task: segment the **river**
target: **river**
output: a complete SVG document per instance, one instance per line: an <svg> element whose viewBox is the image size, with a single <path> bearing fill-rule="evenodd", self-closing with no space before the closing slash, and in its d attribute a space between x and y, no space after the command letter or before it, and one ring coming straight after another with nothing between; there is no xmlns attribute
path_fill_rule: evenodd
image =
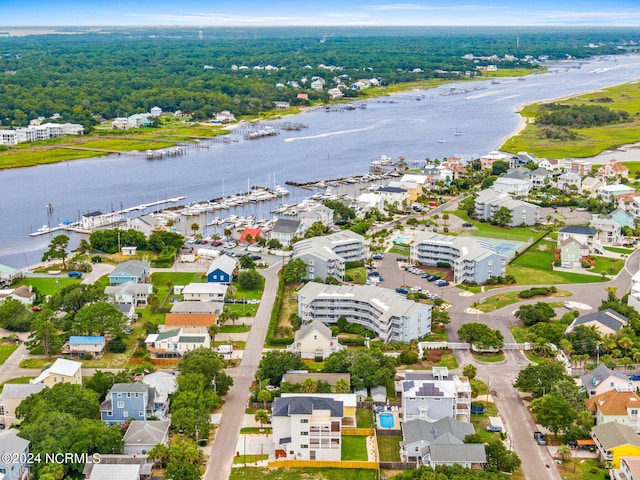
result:
<svg viewBox="0 0 640 480"><path fill-rule="evenodd" d="M366 173L371 160L383 154L394 156L403 155L407 160L440 159L450 156L476 158L499 147L518 127L520 118L516 111L522 104L564 97L640 79L640 56L617 56L594 59L588 62L568 63L551 68L548 73L528 76L524 79L504 78L496 84L486 81L448 84L434 89L409 92L367 101L367 109L336 112L315 110L288 117L289 121L309 124L307 128L257 140L232 143L214 143L208 148L192 148L186 155L148 161L144 155L119 155L26 168L0 171L0 191L3 204L0 210L0 262L19 269L38 262L51 237L47 235L30 238L28 234L43 225L77 220L80 214L97 210L108 212L178 196L186 196L185 202L194 202L248 190L246 185L263 185L293 181L309 181L341 177ZM305 190L293 189L292 197L299 201L309 193ZM50 202L54 212L48 213L46 206ZM270 218L269 212L260 212L262 217Z"/></svg>

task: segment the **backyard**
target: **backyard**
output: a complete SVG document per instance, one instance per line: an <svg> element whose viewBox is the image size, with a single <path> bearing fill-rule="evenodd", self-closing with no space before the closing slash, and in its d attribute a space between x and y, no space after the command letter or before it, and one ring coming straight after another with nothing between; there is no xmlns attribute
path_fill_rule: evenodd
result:
<svg viewBox="0 0 640 480"><path fill-rule="evenodd" d="M342 480L346 479L353 480L377 480L377 470L351 469L327 468L279 468L275 469L249 467L245 468L233 468L230 476L230 480L254 480L258 478L265 480Z"/></svg>
<svg viewBox="0 0 640 480"><path fill-rule="evenodd" d="M344 461L367 461L368 459L366 441L366 436L350 436L342 435L342 446L341 459Z"/></svg>
<svg viewBox="0 0 640 480"><path fill-rule="evenodd" d="M376 435L380 462L400 462L400 447L399 442L403 441L402 435L394 435L390 436L384 435Z"/></svg>

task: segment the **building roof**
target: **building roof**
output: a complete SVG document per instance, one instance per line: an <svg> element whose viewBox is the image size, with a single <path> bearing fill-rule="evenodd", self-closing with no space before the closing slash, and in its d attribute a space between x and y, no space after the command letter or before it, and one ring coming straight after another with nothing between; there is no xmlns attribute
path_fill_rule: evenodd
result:
<svg viewBox="0 0 640 480"><path fill-rule="evenodd" d="M205 294L226 295L228 289L228 285L224 285L217 283L209 282L207 283L191 283L185 286L182 291L183 295L186 294L190 294L194 295L201 294Z"/></svg>
<svg viewBox="0 0 640 480"><path fill-rule="evenodd" d="M558 231L561 233L578 234L587 235L593 235L597 234L597 230L587 226L575 225L571 225L563 227Z"/></svg>
<svg viewBox="0 0 640 480"><path fill-rule="evenodd" d="M198 313L193 314L187 313L182 314L170 313L165 316L165 327L199 326L209 326L216 323L217 316L216 314Z"/></svg>
<svg viewBox="0 0 640 480"><path fill-rule="evenodd" d="M115 479L122 480L139 480L141 465L135 464L109 464L97 463L93 465L90 476L91 480L111 480Z"/></svg>
<svg viewBox="0 0 640 480"><path fill-rule="evenodd" d="M435 463L484 463L487 461L485 448L485 444L440 444L436 443L431 445L429 449L430 457L431 461Z"/></svg>
<svg viewBox="0 0 640 480"><path fill-rule="evenodd" d="M640 438L637 434L634 428L617 422L609 422L592 428L592 434L597 438L599 442L606 451L624 445L632 445L640 448Z"/></svg>
<svg viewBox="0 0 640 480"><path fill-rule="evenodd" d="M127 276L140 277L150 270L150 266L149 262L147 262L136 260L131 260L118 264L114 269L109 275L109 277L123 276Z"/></svg>
<svg viewBox="0 0 640 480"><path fill-rule="evenodd" d="M111 286L105 286L105 294L110 295L130 295L132 296L148 294L152 293L152 284L143 283L139 283L132 281L128 281L123 283Z"/></svg>
<svg viewBox="0 0 640 480"><path fill-rule="evenodd" d="M217 258L212 261L207 271L207 275L219 269L228 274L231 275L236 267L236 260L233 258L225 254L223 254Z"/></svg>
<svg viewBox="0 0 640 480"><path fill-rule="evenodd" d="M413 443L422 440L431 443L446 433L462 441L466 435L474 433L474 428L472 424L456 420L451 417L444 417L432 423L426 420L418 419L411 420L403 423L403 435L405 444Z"/></svg>
<svg viewBox="0 0 640 480"><path fill-rule="evenodd" d="M599 323L614 331L616 331L623 327L627 324L627 318L611 309L608 309L603 310L590 313L579 317L574 320L570 326L570 328L575 328L575 326L586 324L594 322Z"/></svg>
<svg viewBox="0 0 640 480"><path fill-rule="evenodd" d="M620 392L614 389L593 397L586 400L586 408L594 414L598 409L604 416L627 416L627 408L638 408L640 411L640 397L634 392Z"/></svg>
<svg viewBox="0 0 640 480"><path fill-rule="evenodd" d="M274 400L271 414L275 417L280 417L294 415L311 415L314 410L330 410L330 417L343 417L343 402L334 400L330 398L324 398L313 396L309 397L301 396L294 396L290 397L279 397Z"/></svg>
<svg viewBox="0 0 640 480"><path fill-rule="evenodd" d="M628 377L622 373L611 370L604 364L600 364L591 372L581 376L580 379L583 386L586 390L590 390L600 385L604 381L611 377L611 376L628 381Z"/></svg>
<svg viewBox="0 0 640 480"><path fill-rule="evenodd" d="M306 324L301 327L295 334L295 342L300 341L306 337L309 333L315 330L321 335L326 338L330 340L332 338L332 334L331 329L319 320L315 318L313 321Z"/></svg>
<svg viewBox="0 0 640 480"><path fill-rule="evenodd" d="M5 398L25 398L32 394L37 393L48 387L41 383L36 384L4 384L0 397Z"/></svg>
<svg viewBox="0 0 640 480"><path fill-rule="evenodd" d="M101 345L105 340L105 336L70 336L68 341L69 345Z"/></svg>
<svg viewBox="0 0 640 480"><path fill-rule="evenodd" d="M117 383L113 385L109 391L111 393L115 393L119 392L126 393L128 392L133 393L137 392L140 393L149 392L149 386L145 384L138 382L134 383Z"/></svg>
<svg viewBox="0 0 640 480"><path fill-rule="evenodd" d="M0 463L7 465L10 463L3 460L6 454L12 455L13 454L23 454L30 444L31 443L27 440L17 436L18 430L11 429L0 432Z"/></svg>
<svg viewBox="0 0 640 480"><path fill-rule="evenodd" d="M177 385L175 372L169 373L161 371L156 371L143 377L142 382L150 387L155 389L156 393L154 402L159 403L164 403L168 401L168 397L177 390Z"/></svg>
<svg viewBox="0 0 640 480"><path fill-rule="evenodd" d="M550 176L550 173L546 168L540 167L530 172L531 177L532 176L534 175L539 176Z"/></svg>
<svg viewBox="0 0 640 480"><path fill-rule="evenodd" d="M204 302L198 300L192 301L175 302L171 308L171 314L215 314L220 313L223 309L225 305L221 302Z"/></svg>
<svg viewBox="0 0 640 480"><path fill-rule="evenodd" d="M174 337L179 336L181 332L181 328L176 328L178 329L174 329L159 333L160 334L155 334L155 339L154 337L153 341L159 341Z"/></svg>
<svg viewBox="0 0 640 480"><path fill-rule="evenodd" d="M32 291L31 287L24 285L22 285L13 290L12 295L27 299L31 298L36 296L36 293Z"/></svg>
<svg viewBox="0 0 640 480"><path fill-rule="evenodd" d="M30 383L41 383L52 374L61 375L71 377L75 375L82 366L81 362L58 358L51 367L43 371L37 378L30 381Z"/></svg>
<svg viewBox="0 0 640 480"><path fill-rule="evenodd" d="M280 218L273 224L272 232L289 234L293 234L297 232L300 227L301 222L298 220L294 220L288 219Z"/></svg>
<svg viewBox="0 0 640 480"><path fill-rule="evenodd" d="M625 463L628 469L631 474L631 478L640 478L640 457L626 456L621 457L621 462Z"/></svg>
<svg viewBox="0 0 640 480"><path fill-rule="evenodd" d="M379 192L396 193L400 194L408 192L405 188L393 187L386 186L388 187L383 187L378 189L377 191Z"/></svg>
<svg viewBox="0 0 640 480"><path fill-rule="evenodd" d="M153 446L159 443L162 443L166 436L171 422L168 420L149 420L145 421L133 420L130 424L123 438L125 446L128 445L151 445Z"/></svg>

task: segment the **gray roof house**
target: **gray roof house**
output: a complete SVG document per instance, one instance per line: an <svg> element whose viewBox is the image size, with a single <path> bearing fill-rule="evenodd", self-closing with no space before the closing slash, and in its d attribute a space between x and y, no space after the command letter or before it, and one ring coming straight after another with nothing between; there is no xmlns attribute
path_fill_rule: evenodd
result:
<svg viewBox="0 0 640 480"><path fill-rule="evenodd" d="M10 429L0 432L0 471L2 474L2 480L22 480L28 478L29 464L28 457L30 441L17 436L18 431L14 429Z"/></svg>
<svg viewBox="0 0 640 480"><path fill-rule="evenodd" d="M321 358L324 359L333 353L342 350L344 347L338 343L338 338L332 336L332 332L330 328L325 325L319 320L316 319L302 326L295 333L294 342L287 346L287 351L299 354L302 358L311 359Z"/></svg>
<svg viewBox="0 0 640 480"><path fill-rule="evenodd" d="M583 390L587 392L588 396L592 397L613 389L624 389L625 387L630 391L634 391L635 389L632 383L625 374L611 370L605 364L600 364L591 372L581 376L580 380Z"/></svg>
<svg viewBox="0 0 640 480"><path fill-rule="evenodd" d="M134 420L129 425L123 438L124 444L124 453L130 455L145 454L157 444L167 445L168 441L168 433L171 421L167 420L150 420L142 421Z"/></svg>
<svg viewBox="0 0 640 480"><path fill-rule="evenodd" d="M529 177L532 183L532 188L538 189L546 186L550 181L553 175L545 168L540 167L530 172Z"/></svg>
<svg viewBox="0 0 640 480"><path fill-rule="evenodd" d="M373 386L375 387L371 387L371 397L374 402L378 403L382 403L386 402L387 398L386 386Z"/></svg>
<svg viewBox="0 0 640 480"><path fill-rule="evenodd" d="M100 463L89 462L85 464L83 471L84 478L94 480L150 480L152 476L152 470L153 464L147 460L147 455L124 455L100 454Z"/></svg>
<svg viewBox="0 0 640 480"><path fill-rule="evenodd" d="M224 309L224 303L220 302L209 302L195 301L190 301L176 302L172 304L170 313L177 314L218 314Z"/></svg>
<svg viewBox="0 0 640 480"><path fill-rule="evenodd" d="M141 304L146 304L148 296L152 293L153 286L149 283L138 283L134 281L127 281L127 282L105 287L105 294L109 296L112 302L118 304L131 304L135 307Z"/></svg>
<svg viewBox="0 0 640 480"><path fill-rule="evenodd" d="M532 183L530 178L523 174L518 172L513 172L499 178L494 182L493 187L496 191L503 193L509 193L515 196L523 196L528 195L532 187Z"/></svg>
<svg viewBox="0 0 640 480"><path fill-rule="evenodd" d="M494 189L490 188L480 191L475 199L475 214L478 219L488 221L492 221L496 212L502 208L508 209L511 215L511 222L507 225L512 226L519 226L523 224L528 226L532 226L538 222L539 206L519 200L515 200L510 194L496 192Z"/></svg>
<svg viewBox="0 0 640 480"><path fill-rule="evenodd" d="M434 422L418 419L411 420L403 423L403 440L401 444L401 456L408 461L420 461L424 464L434 466L441 464L449 465L456 464L469 468L486 462L486 456L484 444L464 444L463 441L466 435L475 433L473 425L469 423L456 420L450 417L446 417Z"/></svg>
<svg viewBox="0 0 640 480"><path fill-rule="evenodd" d="M301 221L281 218L279 218L274 224L272 229L269 233L269 239L277 239L283 245L290 245L293 238L298 236L298 238L303 236L306 228Z"/></svg>
<svg viewBox="0 0 640 480"><path fill-rule="evenodd" d="M177 385L175 372L169 373L161 371L157 371L150 374L146 374L141 382L155 390L154 404L158 405L168 405L169 396L177 390ZM159 408L155 408L156 411Z"/></svg>
<svg viewBox="0 0 640 480"><path fill-rule="evenodd" d="M108 276L111 284L122 284L131 281L138 283L143 283L147 282L150 271L150 264L151 263L137 260L131 260L118 264L115 268Z"/></svg>
<svg viewBox="0 0 640 480"><path fill-rule="evenodd" d="M627 318L611 309L605 309L605 310L593 312L576 318L566 329L567 332L580 325L595 327L601 335L613 334L622 328L627 325Z"/></svg>
<svg viewBox="0 0 640 480"><path fill-rule="evenodd" d="M48 387L44 383L32 384L10 384L8 383L3 386L0 396L0 423L2 423L8 427L16 423L15 411L22 401L30 395L39 392Z"/></svg>

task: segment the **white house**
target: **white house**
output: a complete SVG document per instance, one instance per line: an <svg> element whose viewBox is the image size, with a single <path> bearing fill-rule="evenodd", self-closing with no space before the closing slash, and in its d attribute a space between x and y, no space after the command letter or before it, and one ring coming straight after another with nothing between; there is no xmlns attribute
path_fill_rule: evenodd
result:
<svg viewBox="0 0 640 480"><path fill-rule="evenodd" d="M640 270L634 274L631 279L631 289L628 298L628 305L634 308L640 312Z"/></svg>
<svg viewBox="0 0 640 480"><path fill-rule="evenodd" d="M498 178L493 184L493 188L500 193L508 193L517 196L527 196L532 188L532 182L530 178L518 172L514 172Z"/></svg>
<svg viewBox="0 0 640 480"><path fill-rule="evenodd" d="M568 171L570 172L565 172L558 176L556 180L557 188L561 190L569 190L572 185L576 187L577 191L581 191L581 176L576 173Z"/></svg>
<svg viewBox="0 0 640 480"><path fill-rule="evenodd" d="M105 287L105 294L109 297L111 302L117 304L130 304L135 307L146 304L148 297L153 292L153 285L150 283L139 283L132 281L126 281L128 282Z"/></svg>
<svg viewBox="0 0 640 480"><path fill-rule="evenodd" d="M157 358L170 358L181 357L185 352L199 348L210 348L211 339L207 332L183 334L182 328L176 329L157 334L149 334L145 340L146 347L152 355Z"/></svg>
<svg viewBox="0 0 640 480"><path fill-rule="evenodd" d="M162 115L163 111L162 108L155 106L150 109L150 115L154 117L158 117Z"/></svg>
<svg viewBox="0 0 640 480"><path fill-rule="evenodd" d="M591 372L585 374L580 377L582 388L590 398L612 390L627 391L631 392L635 390L633 383L627 376L621 372L617 372L608 368L604 364L600 364Z"/></svg>
<svg viewBox="0 0 640 480"><path fill-rule="evenodd" d="M335 352L339 351L344 348L338 341L337 337L333 337L331 329L318 320L313 320L296 331L293 343L287 347L287 351L293 352L299 354L302 358L311 359L321 358L323 359Z"/></svg>
<svg viewBox="0 0 640 480"><path fill-rule="evenodd" d="M602 198L605 202L614 202L616 196L621 195L631 194L635 193L635 189L631 186L626 185L622 184L614 184L612 185L605 185L599 188L597 192Z"/></svg>
<svg viewBox="0 0 640 480"><path fill-rule="evenodd" d="M190 283L183 288L182 293L184 301L220 302L223 302L228 290L228 285L212 282L205 283Z"/></svg>

